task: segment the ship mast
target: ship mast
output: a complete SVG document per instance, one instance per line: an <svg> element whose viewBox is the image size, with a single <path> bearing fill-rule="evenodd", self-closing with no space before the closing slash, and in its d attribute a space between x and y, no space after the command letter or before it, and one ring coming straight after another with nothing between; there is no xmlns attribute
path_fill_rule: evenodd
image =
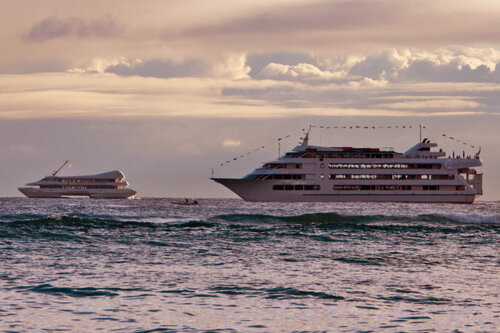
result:
<svg viewBox="0 0 500 333"><path fill-rule="evenodd" d="M58 172L62 169L68 164L71 162L68 160L66 160L61 167L59 167L56 171L55 169L52 173L52 176L56 176Z"/></svg>
<svg viewBox="0 0 500 333"><path fill-rule="evenodd" d="M301 145L303 146L307 146L309 141L309 134L311 130L312 127L315 127L312 125L310 125L303 139L303 141Z"/></svg>

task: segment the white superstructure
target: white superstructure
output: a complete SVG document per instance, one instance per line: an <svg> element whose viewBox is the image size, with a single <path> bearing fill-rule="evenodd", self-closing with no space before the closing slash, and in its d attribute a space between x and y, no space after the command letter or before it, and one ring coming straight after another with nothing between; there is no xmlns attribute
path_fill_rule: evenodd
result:
<svg viewBox="0 0 500 333"><path fill-rule="evenodd" d="M482 174L472 168L483 166L479 156L446 157L446 153L442 149L436 150L438 145L426 139L402 153L376 148L330 147L313 146L308 144L308 132L301 144L276 160L266 163L241 179L217 178L212 179L228 188L246 201L288 202L357 201L422 202L461 203L473 203L476 196L482 194Z"/></svg>
<svg viewBox="0 0 500 333"><path fill-rule="evenodd" d="M38 181L26 184L24 187L20 187L18 190L28 197L33 198L58 198L76 196L85 196L92 198L125 199L135 195L136 191L128 187L128 183L125 179L124 174L118 170L108 172L94 175L74 176L57 176L57 173L70 161L66 161L65 164L51 175L44 178Z"/></svg>

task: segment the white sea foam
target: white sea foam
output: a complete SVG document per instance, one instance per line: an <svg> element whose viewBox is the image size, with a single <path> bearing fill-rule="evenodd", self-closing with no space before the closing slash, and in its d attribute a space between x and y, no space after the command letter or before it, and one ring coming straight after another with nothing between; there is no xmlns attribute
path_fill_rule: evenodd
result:
<svg viewBox="0 0 500 333"><path fill-rule="evenodd" d="M479 224L500 224L500 214L485 215L475 214L437 214L437 215L447 219L462 223Z"/></svg>

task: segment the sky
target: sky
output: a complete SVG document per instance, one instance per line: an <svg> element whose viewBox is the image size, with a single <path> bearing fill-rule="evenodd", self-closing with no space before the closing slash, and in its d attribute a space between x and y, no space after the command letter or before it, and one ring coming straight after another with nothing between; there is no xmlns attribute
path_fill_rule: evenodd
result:
<svg viewBox="0 0 500 333"><path fill-rule="evenodd" d="M70 1L0 0L0 141L0 196L20 196L17 187L45 176L69 158L74 169L62 171L66 175L89 174L121 168L140 197L235 197L230 191L209 180L213 168L217 177L241 177L267 160L278 157L277 138L290 135L281 145L282 151L294 148L304 128L311 124L327 126L377 126L375 130L336 130L314 129L311 143L324 145L389 147L402 152L418 141L418 124L426 125L424 134L450 152L473 154L478 150L469 146L482 147L485 200L500 200L500 31L498 25L500 2L491 0L476 2L460 0L265 0L228 0L110 1L78 0ZM223 162L242 155L246 156L221 167ZM377 129L396 124L406 128ZM460 142L450 140L441 134L458 138Z"/></svg>

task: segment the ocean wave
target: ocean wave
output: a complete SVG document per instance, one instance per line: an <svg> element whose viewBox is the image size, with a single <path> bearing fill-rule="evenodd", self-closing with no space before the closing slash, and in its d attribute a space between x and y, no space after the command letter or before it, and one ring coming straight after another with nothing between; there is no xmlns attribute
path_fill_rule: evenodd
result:
<svg viewBox="0 0 500 333"><path fill-rule="evenodd" d="M213 218L228 222L262 222L266 223L279 222L290 223L309 224L314 223L357 222L378 221L383 219L384 215L371 215L367 216L347 215L343 215L334 212L330 213L314 213L288 216L257 214L229 214L216 216Z"/></svg>
<svg viewBox="0 0 500 333"><path fill-rule="evenodd" d="M434 214L442 219L454 222L469 224L477 224L475 223L484 224L500 224L500 214L485 215L473 214Z"/></svg>
<svg viewBox="0 0 500 333"><path fill-rule="evenodd" d="M104 296L111 297L118 296L120 291L136 291L140 289L105 288L84 287L82 288L58 287L53 286L50 284L40 284L42 285L30 286L22 286L14 288L20 290L25 290L38 293L49 294L61 296L79 297L91 297Z"/></svg>
<svg viewBox="0 0 500 333"><path fill-rule="evenodd" d="M316 225L320 227L329 227L336 226L340 227L353 226L371 226L388 224L422 226L431 226L435 224L445 223L485 225L500 225L500 214L485 215L475 214L432 214L408 215L344 215L333 212L315 213L295 215L247 214L225 214L208 217L172 217L144 216L140 217L128 216L94 215L77 214L67 215L40 215L32 214L0 215L0 225L7 225L11 227L45 227L56 226L104 228L130 228L134 227L157 228L186 228L213 227L221 224L239 226L251 224L252 225L300 224L305 225Z"/></svg>
<svg viewBox="0 0 500 333"><path fill-rule="evenodd" d="M274 223L279 222L286 223L309 224L349 224L379 222L437 222L450 222L466 224L500 224L500 214L487 215L471 214L433 214L405 215L344 215L333 212L327 213L315 213L286 216L276 215L252 214L233 214L219 215L212 218L212 220L220 220L226 222L249 222Z"/></svg>
<svg viewBox="0 0 500 333"><path fill-rule="evenodd" d="M255 288L247 286L227 285L219 285L208 290L217 294L231 295L230 296L236 295L261 296L268 299L278 299L282 300L287 299L312 298L334 300L344 300L344 297L319 291L298 289L290 287L279 286L270 288Z"/></svg>
<svg viewBox="0 0 500 333"><path fill-rule="evenodd" d="M187 227L206 226L211 226L213 223L191 218L165 217L141 217L125 216L97 215L74 214L68 215L46 215L24 214L18 215L4 215L0 216L0 225L15 226L76 226L97 227L101 226L128 227L155 227L159 225Z"/></svg>

